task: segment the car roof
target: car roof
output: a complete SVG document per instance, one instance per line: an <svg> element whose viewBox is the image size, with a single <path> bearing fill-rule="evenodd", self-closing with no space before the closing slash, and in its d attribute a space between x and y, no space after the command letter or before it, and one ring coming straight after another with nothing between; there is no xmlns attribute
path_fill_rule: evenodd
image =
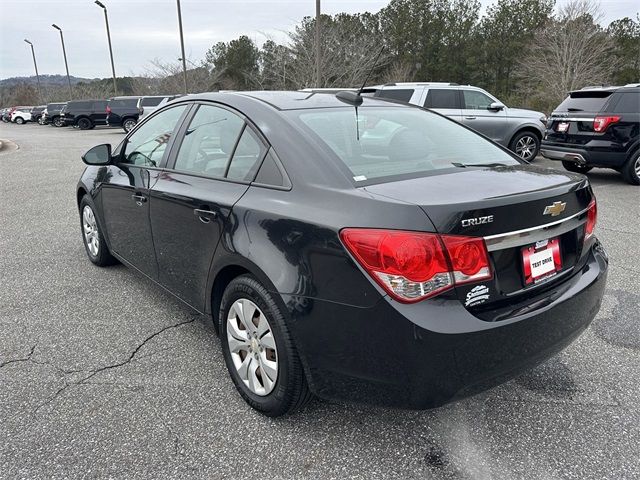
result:
<svg viewBox="0 0 640 480"><path fill-rule="evenodd" d="M348 107L349 105L341 101L332 93L309 92L299 91L247 91L249 92L207 93L191 95L187 99L194 100L209 100L214 101L218 100L223 96L234 95L246 97L265 103L278 110L292 110L303 109L326 108ZM385 101L381 99L375 99L364 96L363 98L364 104L370 104L374 103L380 106L408 106ZM181 100L186 99L183 96Z"/></svg>

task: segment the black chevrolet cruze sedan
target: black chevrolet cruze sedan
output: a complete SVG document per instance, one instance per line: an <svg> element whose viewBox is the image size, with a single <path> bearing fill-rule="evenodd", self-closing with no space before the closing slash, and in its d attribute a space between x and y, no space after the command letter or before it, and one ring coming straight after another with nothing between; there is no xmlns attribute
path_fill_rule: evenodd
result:
<svg viewBox="0 0 640 480"><path fill-rule="evenodd" d="M596 202L588 181L583 175L531 166L474 131L429 110L378 99L303 92L204 93L180 98L146 118L112 151L109 145L97 145L82 157L87 166L78 184L77 195L83 238L89 260L102 267L118 260L143 274L199 312L211 318L219 334L227 367L240 394L253 408L273 417L300 408L311 396L417 409L434 407L493 386L557 353L585 330L599 310L606 281L608 257L595 236Z"/></svg>

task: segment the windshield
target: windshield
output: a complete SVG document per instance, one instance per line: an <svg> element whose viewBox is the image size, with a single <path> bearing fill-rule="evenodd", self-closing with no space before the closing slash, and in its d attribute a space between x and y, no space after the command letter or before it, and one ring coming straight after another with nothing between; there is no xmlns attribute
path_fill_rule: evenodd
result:
<svg viewBox="0 0 640 480"><path fill-rule="evenodd" d="M486 139L454 122L428 111L415 108L397 107L363 107L358 109L357 124L355 108L339 108L289 111L289 115L297 117L300 124L338 157L351 172L354 181L358 182L402 175L416 176L446 168L506 165L519 165L518 161L509 154Z"/></svg>

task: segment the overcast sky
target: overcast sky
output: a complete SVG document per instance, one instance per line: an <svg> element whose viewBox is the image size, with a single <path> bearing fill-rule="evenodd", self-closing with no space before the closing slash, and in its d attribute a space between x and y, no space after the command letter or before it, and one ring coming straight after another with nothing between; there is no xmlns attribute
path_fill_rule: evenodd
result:
<svg viewBox="0 0 640 480"><path fill-rule="evenodd" d="M64 74L64 66L59 35L50 25L55 23L63 27L70 74L81 77L106 77L111 76L103 12L92 0L0 0L0 78L32 75L34 71L28 45L22 41L25 37L35 44L39 73L44 74ZM284 31L289 30L305 16L315 15L315 0L181 0L187 57L196 62L203 58L208 47L219 41L228 41L245 33L261 45L268 36L281 41L285 38ZM108 8L117 76L145 73L149 61L155 58L171 62L181 56L177 26L176 0L102 0ZM333 14L341 12L376 12L389 3L389 0L322 0L323 13ZM605 13L604 24L625 16L635 17L639 9L639 0L600 0ZM493 0L481 0L484 8Z"/></svg>

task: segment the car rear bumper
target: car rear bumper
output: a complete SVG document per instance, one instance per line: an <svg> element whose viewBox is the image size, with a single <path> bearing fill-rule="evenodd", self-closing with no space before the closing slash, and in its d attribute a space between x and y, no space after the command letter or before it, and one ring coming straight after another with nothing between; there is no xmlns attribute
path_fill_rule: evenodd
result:
<svg viewBox="0 0 640 480"><path fill-rule="evenodd" d="M457 299L434 299L412 305L401 305L385 297L369 309L289 295L282 296L291 314L290 328L303 362L312 391L321 398L369 403L403 408L422 409L436 407L453 400L474 394L503 382L523 371L536 365L563 349L586 329L599 310L605 289L608 260L600 244L595 243L583 268L562 284L561 293L543 307L520 316L499 322L486 322L472 316ZM401 313L403 308L421 308L418 321Z"/></svg>
<svg viewBox="0 0 640 480"><path fill-rule="evenodd" d="M623 165L627 157L625 152L619 152L603 148L597 150L573 147L565 147L543 142L541 146L540 153L543 157L553 160L566 161L577 163L581 165L591 166L614 167L619 167Z"/></svg>

